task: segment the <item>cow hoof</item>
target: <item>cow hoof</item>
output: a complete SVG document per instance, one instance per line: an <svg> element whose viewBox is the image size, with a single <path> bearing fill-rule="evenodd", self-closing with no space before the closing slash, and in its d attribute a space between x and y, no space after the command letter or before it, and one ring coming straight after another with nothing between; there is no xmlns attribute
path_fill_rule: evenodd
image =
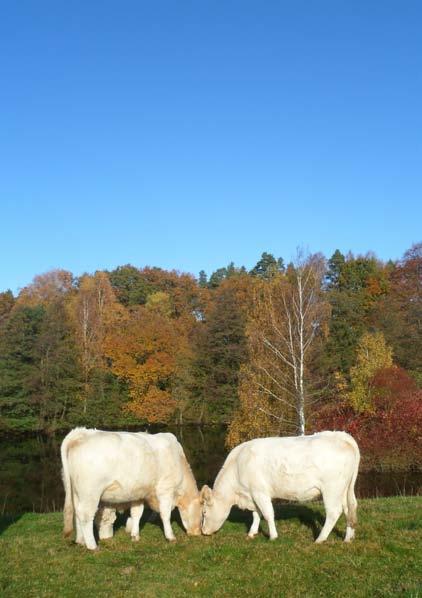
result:
<svg viewBox="0 0 422 598"><path fill-rule="evenodd" d="M138 542L140 540L140 536L138 535L136 536L131 536L131 540L134 542Z"/></svg>
<svg viewBox="0 0 422 598"><path fill-rule="evenodd" d="M344 541L346 542L350 542L354 539L355 533L355 529L348 526L346 529L346 533Z"/></svg>
<svg viewBox="0 0 422 598"><path fill-rule="evenodd" d="M257 533L255 534L249 534L248 532L247 536L248 537L246 538L251 540L255 538L255 536L256 538L258 534Z"/></svg>
<svg viewBox="0 0 422 598"><path fill-rule="evenodd" d="M172 543L175 543L176 541L176 537L170 537L172 538L167 538L168 541Z"/></svg>
<svg viewBox="0 0 422 598"><path fill-rule="evenodd" d="M270 535L269 539L270 541L274 541L277 540L278 537L277 536L271 537Z"/></svg>

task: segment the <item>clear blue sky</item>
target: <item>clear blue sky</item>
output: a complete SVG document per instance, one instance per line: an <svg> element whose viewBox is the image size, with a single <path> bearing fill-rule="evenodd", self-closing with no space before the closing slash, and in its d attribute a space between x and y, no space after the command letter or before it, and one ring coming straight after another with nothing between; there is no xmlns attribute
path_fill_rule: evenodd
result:
<svg viewBox="0 0 422 598"><path fill-rule="evenodd" d="M329 255L336 249L360 253L372 250L382 259L399 258L408 247L422 238L422 5L418 0L288 1L119 1L7 0L0 7L0 290L22 288L37 274L60 267L78 274L130 263L192 272L211 271L232 261L251 268L266 250L289 261L298 245Z"/></svg>

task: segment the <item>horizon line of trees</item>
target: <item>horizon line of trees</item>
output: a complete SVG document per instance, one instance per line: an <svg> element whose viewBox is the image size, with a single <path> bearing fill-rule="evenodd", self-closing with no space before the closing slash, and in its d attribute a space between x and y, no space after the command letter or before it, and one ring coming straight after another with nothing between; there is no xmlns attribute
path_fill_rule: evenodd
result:
<svg viewBox="0 0 422 598"><path fill-rule="evenodd" d="M55 430L77 425L112 427L161 423L227 423L229 446L258 435L303 433L329 427L349 429L364 442L393 447L399 436L406 447L420 445L422 424L422 243L412 245L401 260L384 262L371 253L355 256L337 251L327 260L322 254L304 255L299 251L296 260L288 264L265 251L250 272L231 263L208 276L202 270L196 280L192 275L150 267L140 268L130 265L76 277L62 269L39 275L15 297L9 290L0 294L0 430Z"/></svg>

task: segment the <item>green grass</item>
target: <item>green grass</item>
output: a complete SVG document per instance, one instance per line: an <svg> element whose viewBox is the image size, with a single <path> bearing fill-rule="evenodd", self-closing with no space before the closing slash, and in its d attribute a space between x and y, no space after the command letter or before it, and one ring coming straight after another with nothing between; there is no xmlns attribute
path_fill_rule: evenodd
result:
<svg viewBox="0 0 422 598"><path fill-rule="evenodd" d="M60 513L44 514L26 514L18 518L0 518L0 595L17 597L124 596L252 596L363 596L380 597L396 595L422 598L422 497L396 497L359 501L359 524L355 541L350 544L342 543L345 525L343 517L324 545L314 545L313 539L323 520L323 508L319 502L308 505L280 505L277 509L277 526L280 538L271 543L262 532L255 540L246 540L246 525L250 520L250 514L235 512L218 533L211 537L188 538L175 521L173 527L177 536L177 544L167 543L157 522L147 522L141 531L141 541L132 543L122 527L118 528L113 539L100 542L100 552L92 553L61 538L62 518Z"/></svg>

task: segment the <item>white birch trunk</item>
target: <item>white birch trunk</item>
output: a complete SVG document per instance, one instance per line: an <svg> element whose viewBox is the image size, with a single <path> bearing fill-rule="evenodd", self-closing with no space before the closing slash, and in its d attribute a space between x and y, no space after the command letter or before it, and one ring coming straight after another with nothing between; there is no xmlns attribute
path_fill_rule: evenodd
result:
<svg viewBox="0 0 422 598"><path fill-rule="evenodd" d="M296 418L295 427L298 435L304 435L306 428L306 378L307 352L314 339L315 331L320 324L324 310L318 298L322 271L315 268L313 263L302 264L303 262L296 267L294 280L280 279L274 286L267 286L265 298L259 305L259 310L268 312L268 329L259 333L266 349L271 352L269 366L259 366L260 371L266 375L268 382L258 382L260 389L270 397L290 407ZM276 419L282 420L275 413L270 415ZM259 409L268 415L268 410Z"/></svg>

